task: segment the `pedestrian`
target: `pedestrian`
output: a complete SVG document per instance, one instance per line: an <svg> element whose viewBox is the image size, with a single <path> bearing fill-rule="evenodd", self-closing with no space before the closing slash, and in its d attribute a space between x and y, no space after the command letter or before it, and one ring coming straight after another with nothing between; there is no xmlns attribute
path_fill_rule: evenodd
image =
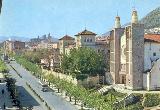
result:
<svg viewBox="0 0 160 110"><path fill-rule="evenodd" d="M6 107L5 102L3 106L5 110Z"/></svg>
<svg viewBox="0 0 160 110"><path fill-rule="evenodd" d="M2 94L4 94L4 89L2 89Z"/></svg>

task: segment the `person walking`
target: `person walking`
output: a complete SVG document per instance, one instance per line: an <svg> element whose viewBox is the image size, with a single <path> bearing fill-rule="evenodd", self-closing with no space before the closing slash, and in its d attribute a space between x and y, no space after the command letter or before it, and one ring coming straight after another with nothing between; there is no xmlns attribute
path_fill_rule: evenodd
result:
<svg viewBox="0 0 160 110"><path fill-rule="evenodd" d="M1 92L2 92L3 95L4 93L4 89L3 88Z"/></svg>
<svg viewBox="0 0 160 110"><path fill-rule="evenodd" d="M4 103L3 107L5 110L6 106L5 103Z"/></svg>

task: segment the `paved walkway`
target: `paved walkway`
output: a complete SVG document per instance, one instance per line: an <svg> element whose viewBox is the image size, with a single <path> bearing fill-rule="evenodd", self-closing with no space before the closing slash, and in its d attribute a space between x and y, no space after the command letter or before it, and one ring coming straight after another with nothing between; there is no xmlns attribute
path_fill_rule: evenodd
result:
<svg viewBox="0 0 160 110"><path fill-rule="evenodd" d="M7 87L6 88L6 83L0 83L0 110L4 110L4 102L7 109L8 108L12 108L12 102L10 98L9 93L6 89ZM3 95L1 91L2 91L3 88L4 89L4 93Z"/></svg>

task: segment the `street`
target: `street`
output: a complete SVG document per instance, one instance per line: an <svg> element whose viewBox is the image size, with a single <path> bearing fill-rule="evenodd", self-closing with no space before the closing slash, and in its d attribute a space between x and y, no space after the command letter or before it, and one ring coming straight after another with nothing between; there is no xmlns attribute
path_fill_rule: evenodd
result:
<svg viewBox="0 0 160 110"><path fill-rule="evenodd" d="M40 84L39 83L39 79L35 78L31 73L26 70L21 66L14 61L13 61L9 64L12 66L13 66L22 77L23 78L18 77L18 75L15 75L16 80L18 80L19 84L22 84L24 87L24 83L26 82L31 85L31 86L36 92L37 93L42 97L53 110L77 110L75 106L64 100L62 97L58 96L53 92L42 92L41 90L42 88ZM11 70L10 73L16 74L14 70L10 67L8 68ZM33 102L35 103L30 103L32 104L37 105L37 103ZM7 65L9 66L8 63Z"/></svg>

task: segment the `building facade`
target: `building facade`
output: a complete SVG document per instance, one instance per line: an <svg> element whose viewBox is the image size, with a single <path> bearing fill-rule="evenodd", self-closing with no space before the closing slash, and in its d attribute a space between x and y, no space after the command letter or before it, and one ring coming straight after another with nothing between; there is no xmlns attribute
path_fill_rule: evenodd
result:
<svg viewBox="0 0 160 110"><path fill-rule="evenodd" d="M92 32L87 30L86 28L85 30L75 35L76 37L76 48L81 47L87 47L95 49L95 46L96 42L95 44L96 40L96 34Z"/></svg>
<svg viewBox="0 0 160 110"><path fill-rule="evenodd" d="M65 50L67 46L68 47L70 45L71 45L75 43L75 39L73 37L67 35L63 36L63 37L59 39L59 44L60 54L65 54Z"/></svg>

